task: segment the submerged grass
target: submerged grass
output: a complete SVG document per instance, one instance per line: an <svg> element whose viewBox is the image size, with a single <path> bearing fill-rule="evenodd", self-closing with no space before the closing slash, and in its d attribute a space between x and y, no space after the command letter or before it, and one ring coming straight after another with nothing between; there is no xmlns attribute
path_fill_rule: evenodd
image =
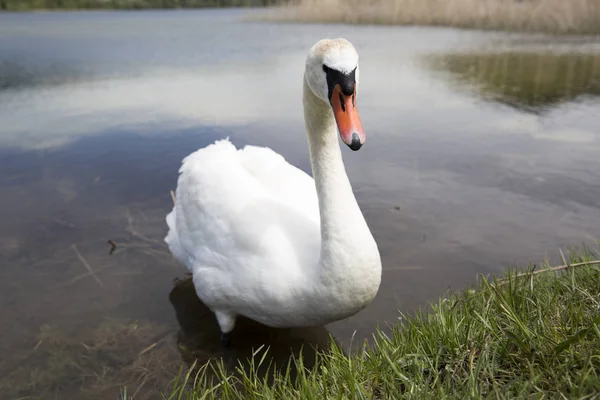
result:
<svg viewBox="0 0 600 400"><path fill-rule="evenodd" d="M215 362L181 373L163 395L165 399L259 399L271 398L310 399L343 398L347 399L498 398L564 398L593 399L600 391L600 264L590 261L599 255L587 250L572 254L568 264L585 263L576 267L538 274L527 273L522 277L511 271L503 281L483 279L479 287L443 298L428 311L420 311L411 317L403 316L390 335L378 332L372 345L364 344L360 351L347 355L334 344L330 350L319 355L316 366L306 369L301 358L290 360L290 368L281 370L268 379L257 373L258 366L269 362L264 353L250 362L251 368L240 368L237 374L227 373L222 362ZM294 377L288 372L292 369L298 370Z"/></svg>
<svg viewBox="0 0 600 400"><path fill-rule="evenodd" d="M377 24L447 26L465 28L579 34L600 34L600 2L596 0L297 0L287 7L281 8L270 14L270 18L278 20L306 22L337 22L357 24Z"/></svg>
<svg viewBox="0 0 600 400"><path fill-rule="evenodd" d="M166 344L165 336L166 328L146 322L122 322L108 319L103 321L84 335L85 339L70 334L55 326L42 326L37 338L38 342L33 348L21 351L0 363L0 398L13 399L79 398L94 399L114 398L114 394L126 383L142 398L147 398L156 393L155 387L167 384L178 365L172 361L176 358L177 351Z"/></svg>

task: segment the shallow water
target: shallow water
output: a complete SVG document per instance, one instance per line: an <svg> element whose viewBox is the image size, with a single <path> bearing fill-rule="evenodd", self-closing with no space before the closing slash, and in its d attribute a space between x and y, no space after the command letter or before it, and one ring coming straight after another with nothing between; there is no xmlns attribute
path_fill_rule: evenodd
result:
<svg viewBox="0 0 600 400"><path fill-rule="evenodd" d="M600 238L600 106L600 41L592 39L564 39L438 29L269 24L244 20L240 10L178 11L0 14L0 209L4 210L0 227L0 355L0 392L11 398L38 394L42 398L113 398L124 385L143 398L173 377L182 361L224 356L228 367L251 354L252 346L268 343L279 361L304 344L324 345L330 332L346 347L371 336L376 326L394 322L400 314L431 303L448 289L458 290L475 283L478 274L500 273L510 265L559 259L559 249ZM184 269L172 260L162 240L167 231L164 219L172 204L169 190L174 189L180 160L196 149L228 135L234 143L268 145L308 172L300 96L303 64L307 49L320 38L339 36L351 39L361 54L361 82L357 101L369 141L358 153L343 149L347 169L361 207L379 244L385 268L382 286L374 304L352 318L317 329L270 330L247 321L236 329L235 349L221 349L216 322L185 284L173 285L174 278L185 278ZM111 256L109 238L118 245Z"/></svg>

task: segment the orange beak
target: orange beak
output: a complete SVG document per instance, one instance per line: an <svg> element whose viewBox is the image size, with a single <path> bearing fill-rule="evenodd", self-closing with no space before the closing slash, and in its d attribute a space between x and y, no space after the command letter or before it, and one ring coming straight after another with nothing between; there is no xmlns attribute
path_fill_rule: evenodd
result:
<svg viewBox="0 0 600 400"><path fill-rule="evenodd" d="M366 138L359 115L356 105L356 84L354 87L354 92L350 95L346 95L342 90L340 84L336 84L332 92L330 100L336 122L342 141L354 151L359 150L366 140Z"/></svg>

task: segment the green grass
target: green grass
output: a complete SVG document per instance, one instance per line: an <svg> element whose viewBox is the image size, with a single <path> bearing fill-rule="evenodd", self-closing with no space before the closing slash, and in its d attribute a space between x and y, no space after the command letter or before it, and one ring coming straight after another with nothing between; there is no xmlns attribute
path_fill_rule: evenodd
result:
<svg viewBox="0 0 600 400"><path fill-rule="evenodd" d="M549 398L588 399L597 398L600 390L600 265L589 262L599 256L585 249L571 254L569 263L588 263L558 271L531 274L531 268L525 276L517 277L516 272L509 272L504 281L482 279L476 288L449 295L427 310L420 311L409 317L404 315L388 336L379 330L372 345L364 344L360 350L347 355L335 345L328 351L321 352L314 368L306 368L301 359L291 360L287 368L273 368L273 375L266 377L256 371L268 361L268 352L258 353L248 366L241 362L237 373L227 373L221 362L214 362L182 372L163 394L165 399L338 399L453 398L458 399L503 398L536 399Z"/></svg>

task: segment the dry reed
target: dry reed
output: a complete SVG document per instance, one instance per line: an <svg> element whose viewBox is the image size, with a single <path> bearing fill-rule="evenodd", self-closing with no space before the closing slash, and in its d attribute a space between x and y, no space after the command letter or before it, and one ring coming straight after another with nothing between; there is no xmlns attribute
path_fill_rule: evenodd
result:
<svg viewBox="0 0 600 400"><path fill-rule="evenodd" d="M275 10L268 18L283 21L370 24L445 26L464 28L573 34L600 34L600 0L594 0L297 0L284 7Z"/></svg>

